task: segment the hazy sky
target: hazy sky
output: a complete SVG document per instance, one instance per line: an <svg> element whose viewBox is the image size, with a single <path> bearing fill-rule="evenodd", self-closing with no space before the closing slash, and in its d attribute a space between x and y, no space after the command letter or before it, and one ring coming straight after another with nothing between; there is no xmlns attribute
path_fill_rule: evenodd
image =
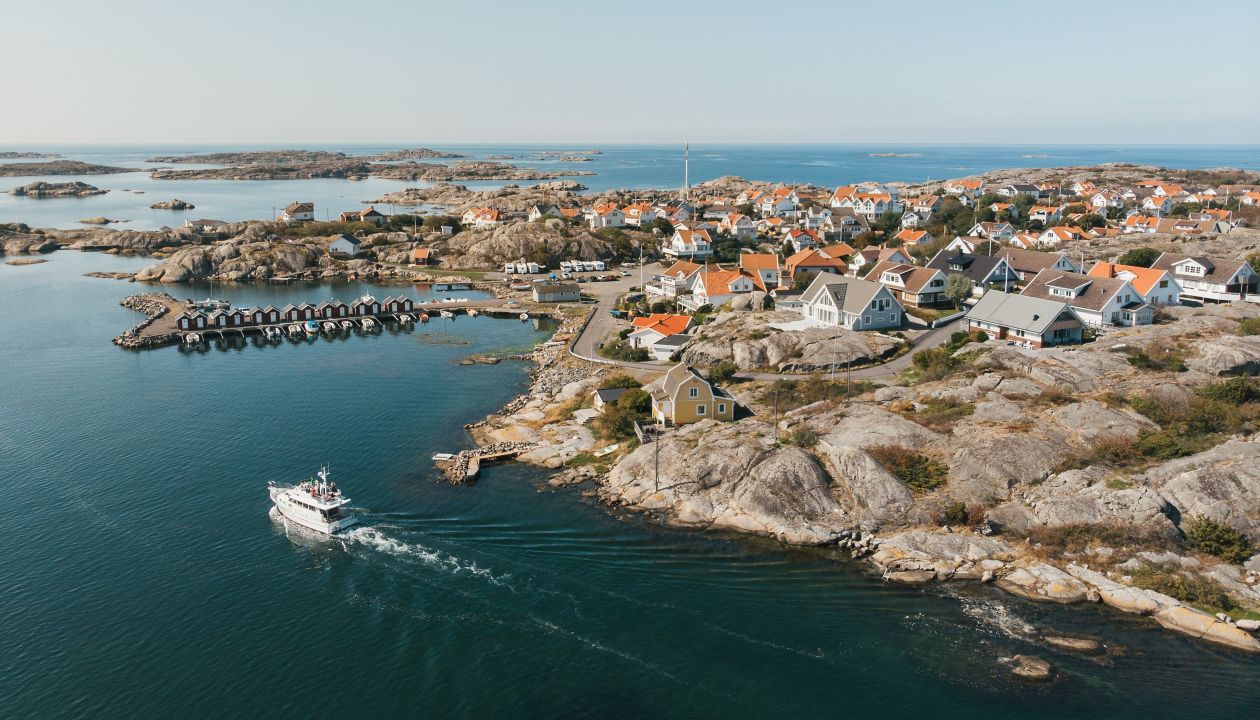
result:
<svg viewBox="0 0 1260 720"><path fill-rule="evenodd" d="M701 1L591 2L302 0L66 0L4 3L0 4L0 54L6 72L0 86L0 144L79 142L429 142L704 142L1260 143L1260 83L1254 81L1260 2L1068 1L1053 2Z"/></svg>

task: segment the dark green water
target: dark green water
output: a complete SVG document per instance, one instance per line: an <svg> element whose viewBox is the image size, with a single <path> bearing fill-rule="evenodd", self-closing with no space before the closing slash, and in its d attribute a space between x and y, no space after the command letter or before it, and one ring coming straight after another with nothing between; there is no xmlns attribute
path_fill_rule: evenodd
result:
<svg viewBox="0 0 1260 720"><path fill-rule="evenodd" d="M543 474L514 466L490 468L476 487L450 487L435 481L429 455L468 443L460 426L494 409L524 386L524 365L458 367L455 360L474 352L529 345L546 335L519 321L464 318L411 333L190 353L169 349L134 354L113 348L108 339L139 318L115 303L137 286L81 276L81 272L135 267L135 261L61 251L42 266L0 268L0 482L5 503L0 545L0 715L7 717L619 717L1244 718L1260 716L1260 661L1182 638L1099 607L1065 609L1022 603L985 588L920 590L888 586L821 552L792 551L767 542L665 530L637 517L618 516L572 492L538 491ZM290 536L268 518L267 479L295 480L326 460L371 525L335 543ZM1027 624L1101 635L1120 651L1102 662L1059 653L1021 638ZM1057 664L1061 678L1047 687L1009 681L995 658L1017 652L1039 653ZM237 303L357 295L362 286L231 289Z"/></svg>

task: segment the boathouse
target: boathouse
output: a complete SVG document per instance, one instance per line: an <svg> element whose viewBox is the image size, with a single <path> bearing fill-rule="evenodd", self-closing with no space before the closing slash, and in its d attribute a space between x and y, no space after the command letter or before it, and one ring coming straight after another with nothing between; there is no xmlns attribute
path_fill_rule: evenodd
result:
<svg viewBox="0 0 1260 720"><path fill-rule="evenodd" d="M280 318L280 312L273 306L266 306L255 311L255 324L274 324L279 322Z"/></svg>
<svg viewBox="0 0 1260 720"><path fill-rule="evenodd" d="M344 302L337 300L329 300L321 303L317 306L318 316L323 319L342 318L349 316L349 306Z"/></svg>
<svg viewBox="0 0 1260 720"><path fill-rule="evenodd" d="M222 328L227 326L228 316L229 313L224 310L219 309L212 311L208 317L209 323L212 327Z"/></svg>
<svg viewBox="0 0 1260 720"><path fill-rule="evenodd" d="M380 313L380 303L373 297L369 295L365 295L357 300L351 305L352 313L357 316L374 315Z"/></svg>
<svg viewBox="0 0 1260 720"><path fill-rule="evenodd" d="M384 312L391 313L411 312L413 308L413 304L411 300L403 296L391 297L387 298L382 301L382 308Z"/></svg>
<svg viewBox="0 0 1260 720"><path fill-rule="evenodd" d="M238 308L228 313L228 326L233 327L240 327L249 324L250 316L246 310Z"/></svg>
<svg viewBox="0 0 1260 720"><path fill-rule="evenodd" d="M206 326L206 318L204 314L194 311L186 311L176 318L176 325L179 330L193 330L204 329Z"/></svg>

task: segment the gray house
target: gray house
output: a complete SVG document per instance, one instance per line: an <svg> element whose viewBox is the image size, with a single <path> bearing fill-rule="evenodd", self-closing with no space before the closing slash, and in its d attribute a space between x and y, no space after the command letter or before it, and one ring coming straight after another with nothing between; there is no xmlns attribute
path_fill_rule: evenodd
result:
<svg viewBox="0 0 1260 720"><path fill-rule="evenodd" d="M992 290L983 295L966 315L969 330L986 332L991 338L1009 341L1035 348L1081 342L1084 324L1079 316L1068 303Z"/></svg>
<svg viewBox="0 0 1260 720"><path fill-rule="evenodd" d="M904 318L903 308L891 291L880 283L824 272L816 276L801 297L800 313L806 318L834 326L840 326L853 330L868 330L900 327Z"/></svg>
<svg viewBox="0 0 1260 720"><path fill-rule="evenodd" d="M575 283L558 283L556 284L535 284L532 290L534 302L542 303L577 302L581 300L580 286Z"/></svg>

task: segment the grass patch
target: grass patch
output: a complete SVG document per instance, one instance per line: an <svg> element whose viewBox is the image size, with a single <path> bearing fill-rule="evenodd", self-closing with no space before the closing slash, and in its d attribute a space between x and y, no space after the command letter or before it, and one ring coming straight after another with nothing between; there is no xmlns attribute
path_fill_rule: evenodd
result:
<svg viewBox="0 0 1260 720"><path fill-rule="evenodd" d="M906 414L907 418L923 426L938 432L949 432L957 421L974 413L975 408L974 404L951 399L939 398L930 398L922 404L921 408L913 412Z"/></svg>
<svg viewBox="0 0 1260 720"><path fill-rule="evenodd" d="M1044 555L1060 555L1064 553L1081 553L1093 546L1103 546L1119 548L1140 548L1148 550L1173 550L1179 548L1176 536L1159 528L1113 523L1074 524L1028 530L1027 537L1032 542L1040 545Z"/></svg>
<svg viewBox="0 0 1260 720"><path fill-rule="evenodd" d="M1237 329L1236 333L1241 336L1249 336L1260 335L1260 317L1250 317L1241 320Z"/></svg>
<svg viewBox="0 0 1260 720"><path fill-rule="evenodd" d="M1135 348L1129 348L1125 350L1129 364L1136 368L1157 372L1185 372L1187 368L1185 361L1185 351L1177 346L1158 343L1152 343L1143 349Z"/></svg>
<svg viewBox="0 0 1260 720"><path fill-rule="evenodd" d="M803 448L809 448L815 446L819 439L817 433L808 427L798 427L783 437L781 441L783 444L795 446Z"/></svg>
<svg viewBox="0 0 1260 720"><path fill-rule="evenodd" d="M923 453L899 446L889 445L867 447L867 452L881 465L913 490L919 492L926 492L942 486L948 481L948 465L934 459Z"/></svg>
<svg viewBox="0 0 1260 720"><path fill-rule="evenodd" d="M927 382L947 378L963 370L978 354L958 353L961 348L975 339L979 341L987 340L987 335L981 340L979 335L975 338L965 332L956 332L951 335L949 342L939 347L922 350L913 354L911 368L907 371L908 379L916 383Z"/></svg>
<svg viewBox="0 0 1260 720"><path fill-rule="evenodd" d="M1168 565L1149 565L1130 572L1134 586L1159 592L1201 609L1214 613L1219 612L1229 612L1240 608L1219 583L1205 577L1183 575L1175 567Z"/></svg>
<svg viewBox="0 0 1260 720"><path fill-rule="evenodd" d="M777 403L778 411L782 413L820 401L844 398L847 392L850 397L856 397L880 386L868 381L853 381L850 386L843 379L829 380L818 374L799 380L778 380L764 387L760 396L761 402L772 407Z"/></svg>

